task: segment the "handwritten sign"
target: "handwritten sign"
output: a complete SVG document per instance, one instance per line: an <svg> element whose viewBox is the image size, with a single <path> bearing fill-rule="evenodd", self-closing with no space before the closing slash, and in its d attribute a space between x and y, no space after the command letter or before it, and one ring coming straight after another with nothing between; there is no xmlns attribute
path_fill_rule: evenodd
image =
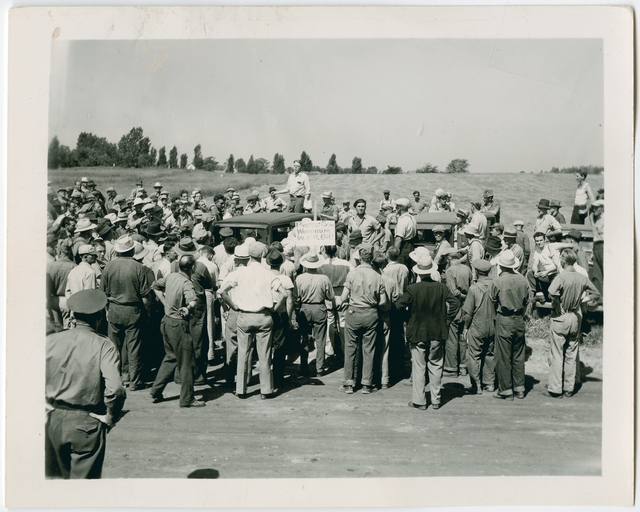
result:
<svg viewBox="0 0 640 512"><path fill-rule="evenodd" d="M335 245L335 221L312 221L307 223L296 222L296 236L299 242L304 245Z"/></svg>

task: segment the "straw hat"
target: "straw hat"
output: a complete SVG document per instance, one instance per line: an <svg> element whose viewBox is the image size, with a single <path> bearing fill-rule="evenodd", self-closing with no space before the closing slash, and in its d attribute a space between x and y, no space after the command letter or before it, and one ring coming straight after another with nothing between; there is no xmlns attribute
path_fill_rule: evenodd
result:
<svg viewBox="0 0 640 512"><path fill-rule="evenodd" d="M89 219L85 218L81 218L77 223L76 226L75 233L78 233L95 229L97 225L92 223Z"/></svg>
<svg viewBox="0 0 640 512"><path fill-rule="evenodd" d="M498 265L502 267L507 268L515 269L520 266L520 262L511 250L505 250L498 256L497 261Z"/></svg>
<svg viewBox="0 0 640 512"><path fill-rule="evenodd" d="M325 262L324 258L316 254L309 254L300 259L300 264L306 268L310 268L313 269L318 268L324 264Z"/></svg>
<svg viewBox="0 0 640 512"><path fill-rule="evenodd" d="M114 250L119 253L125 253L133 249L134 249L135 245L134 240L128 235L124 235L117 239L114 245Z"/></svg>

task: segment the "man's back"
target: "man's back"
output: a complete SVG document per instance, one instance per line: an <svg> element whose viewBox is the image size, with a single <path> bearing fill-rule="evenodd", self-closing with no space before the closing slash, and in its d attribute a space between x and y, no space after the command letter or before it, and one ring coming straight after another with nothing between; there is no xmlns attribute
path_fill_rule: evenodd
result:
<svg viewBox="0 0 640 512"><path fill-rule="evenodd" d="M528 302L529 288L527 278L516 272L503 271L499 276L493 280L490 286L490 293L491 299L496 307L496 311L502 314L522 314Z"/></svg>
<svg viewBox="0 0 640 512"><path fill-rule="evenodd" d="M407 340L414 343L446 339L448 335L447 316L447 304L453 305L454 300L449 290L445 284L429 280L424 280L408 286L407 290L397 303L397 308L410 307L411 316L407 325Z"/></svg>
<svg viewBox="0 0 640 512"><path fill-rule="evenodd" d="M110 301L122 305L142 305L142 297L149 293L151 284L148 279L142 264L130 258L124 257L118 257L108 263L105 267L102 275L100 288L106 293Z"/></svg>
<svg viewBox="0 0 640 512"><path fill-rule="evenodd" d="M76 265L75 263L67 259L53 261L47 265L47 281L49 292L53 295L64 296L67 282L67 279L70 272Z"/></svg>

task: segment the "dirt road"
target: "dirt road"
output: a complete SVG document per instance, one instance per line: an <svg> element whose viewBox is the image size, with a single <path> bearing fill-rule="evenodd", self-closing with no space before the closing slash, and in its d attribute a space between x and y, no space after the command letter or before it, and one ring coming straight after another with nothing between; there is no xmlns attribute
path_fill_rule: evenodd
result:
<svg viewBox="0 0 640 512"><path fill-rule="evenodd" d="M520 475L599 475L601 471L601 413L602 409L601 348L583 349L581 356L587 376L580 392L572 398L554 399L541 395L547 378L545 344L540 340L531 344L533 351L527 362L527 395L525 399L506 402L492 398L490 392L479 396L465 395L462 388L469 385L468 377L444 379L443 406L440 410L419 411L408 407L412 389L402 381L370 395L345 395L338 390L343 371L337 370L324 377L305 381L293 378L276 399L261 401L256 377L249 391L253 395L244 401L237 398L223 385L196 387L196 395L207 401L207 407L196 409L180 409L177 402L178 386L172 383L165 391L166 402L152 404L147 390L129 393L125 408L128 412L108 436L103 478L181 478L198 475L223 478L471 476ZM210 376L218 372L218 367L213 367Z"/></svg>

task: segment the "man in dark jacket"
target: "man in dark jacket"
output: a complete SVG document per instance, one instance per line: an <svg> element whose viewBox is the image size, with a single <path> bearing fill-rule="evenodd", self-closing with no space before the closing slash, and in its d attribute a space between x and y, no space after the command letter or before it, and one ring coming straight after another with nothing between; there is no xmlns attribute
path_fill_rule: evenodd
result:
<svg viewBox="0 0 640 512"><path fill-rule="evenodd" d="M425 371L428 367L432 409L439 409L441 398L441 382L443 371L444 345L448 335L447 314L449 309L454 308L456 300L446 285L434 280L435 267L427 248L419 247L409 255L416 263L412 270L420 278L419 282L408 286L407 290L396 304L396 308L400 311L405 310L409 316L406 333L407 340L411 346L413 387L412 400L408 406L426 411L427 405L425 393Z"/></svg>

